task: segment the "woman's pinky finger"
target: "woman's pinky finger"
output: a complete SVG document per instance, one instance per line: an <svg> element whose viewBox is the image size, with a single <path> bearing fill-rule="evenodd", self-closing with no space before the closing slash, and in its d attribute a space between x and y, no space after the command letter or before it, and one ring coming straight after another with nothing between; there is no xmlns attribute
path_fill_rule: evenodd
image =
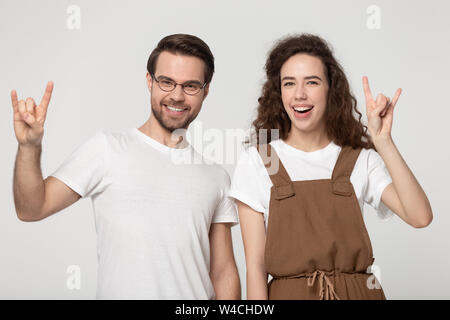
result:
<svg viewBox="0 0 450 320"><path fill-rule="evenodd" d="M396 91L396 92L393 99L392 100L392 105L394 108L402 92L402 90L403 89L399 88Z"/></svg>

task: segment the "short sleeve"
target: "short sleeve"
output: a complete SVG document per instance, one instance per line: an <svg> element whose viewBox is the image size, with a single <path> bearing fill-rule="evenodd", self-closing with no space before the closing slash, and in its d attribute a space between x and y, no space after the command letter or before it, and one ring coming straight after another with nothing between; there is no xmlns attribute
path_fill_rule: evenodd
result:
<svg viewBox="0 0 450 320"><path fill-rule="evenodd" d="M270 190L271 184L270 179L255 147L249 147L242 152L234 170L229 196L242 202L258 212L267 213L270 197Z"/></svg>
<svg viewBox="0 0 450 320"><path fill-rule="evenodd" d="M227 172L222 167L223 175L223 181L220 193L220 199L219 203L216 208L213 216L212 223L231 223L231 226L235 226L239 223L238 219L237 208L233 200L227 196L229 191L230 185L230 178Z"/></svg>
<svg viewBox="0 0 450 320"><path fill-rule="evenodd" d="M105 133L99 132L87 140L72 153L51 176L57 178L77 193L82 197L89 197L94 195L102 190L104 185L103 182L104 174L106 170L106 164L105 162L107 149Z"/></svg>
<svg viewBox="0 0 450 320"><path fill-rule="evenodd" d="M383 192L388 185L392 183L392 179L388 171L382 158L376 151L371 149L368 155L368 181L366 190L364 198L364 202L368 204L375 209L379 218L383 220L388 220L394 215L392 211L381 201L381 197Z"/></svg>

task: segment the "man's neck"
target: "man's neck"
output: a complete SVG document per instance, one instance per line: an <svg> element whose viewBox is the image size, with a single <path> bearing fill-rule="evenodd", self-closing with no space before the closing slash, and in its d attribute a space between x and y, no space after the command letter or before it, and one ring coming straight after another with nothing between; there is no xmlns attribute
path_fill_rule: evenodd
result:
<svg viewBox="0 0 450 320"><path fill-rule="evenodd" d="M179 131L175 134L163 128L156 119L152 116L140 127L137 129L154 140L162 144L171 148L185 148L188 144L184 133L178 135Z"/></svg>

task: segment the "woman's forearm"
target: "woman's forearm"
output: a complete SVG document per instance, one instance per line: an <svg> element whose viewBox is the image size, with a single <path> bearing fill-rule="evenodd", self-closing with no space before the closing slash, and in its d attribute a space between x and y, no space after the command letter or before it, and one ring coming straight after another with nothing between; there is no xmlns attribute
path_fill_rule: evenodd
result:
<svg viewBox="0 0 450 320"><path fill-rule="evenodd" d="M247 265L247 300L268 300L267 273L261 268L249 268Z"/></svg>
<svg viewBox="0 0 450 320"><path fill-rule="evenodd" d="M407 165L391 138L385 138L383 139L374 140L375 147L385 163L388 170L392 178L392 182L394 186L400 201L404 210L404 214L408 221L410 223L414 225L428 225L432 219L432 210L428 198L412 172Z"/></svg>

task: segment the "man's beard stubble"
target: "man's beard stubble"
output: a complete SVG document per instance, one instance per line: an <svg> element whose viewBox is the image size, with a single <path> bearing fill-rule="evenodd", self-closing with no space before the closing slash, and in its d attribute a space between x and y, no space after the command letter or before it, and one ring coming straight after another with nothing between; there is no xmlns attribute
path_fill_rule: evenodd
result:
<svg viewBox="0 0 450 320"><path fill-rule="evenodd" d="M164 106L162 104L160 109L161 113L159 113L152 103L152 112L155 118L161 126L163 128L171 133L176 130L179 129L187 129L190 123L195 120L198 114L192 115L186 118L186 120L180 125L175 126L171 126L167 123L168 122L163 120L162 114Z"/></svg>

